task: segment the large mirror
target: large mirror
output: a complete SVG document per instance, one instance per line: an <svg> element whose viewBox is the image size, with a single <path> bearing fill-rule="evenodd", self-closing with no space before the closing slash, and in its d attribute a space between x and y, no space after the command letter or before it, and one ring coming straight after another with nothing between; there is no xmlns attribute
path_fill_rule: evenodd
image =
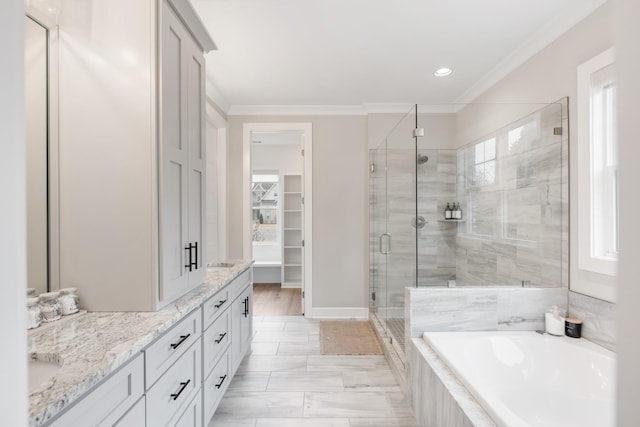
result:
<svg viewBox="0 0 640 427"><path fill-rule="evenodd" d="M56 93L53 89L52 69L51 34L46 19L27 15L25 19L25 100L27 168L26 196L27 208L27 287L35 289L35 293L39 294L58 287L57 278L57 259L53 248L57 240L56 215L51 213L56 210L57 190L55 182L57 142L55 137L56 121L53 107Z"/></svg>

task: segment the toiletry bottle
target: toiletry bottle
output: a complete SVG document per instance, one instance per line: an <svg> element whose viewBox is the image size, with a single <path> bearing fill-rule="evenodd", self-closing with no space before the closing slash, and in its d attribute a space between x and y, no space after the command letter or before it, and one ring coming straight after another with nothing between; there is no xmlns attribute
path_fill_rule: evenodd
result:
<svg viewBox="0 0 640 427"><path fill-rule="evenodd" d="M457 220L461 218L459 218L459 203L455 202L453 208L452 220L453 219Z"/></svg>
<svg viewBox="0 0 640 427"><path fill-rule="evenodd" d="M449 220L452 219L452 209L449 202L448 204L447 202L447 206L444 212L444 216L445 220Z"/></svg>
<svg viewBox="0 0 640 427"><path fill-rule="evenodd" d="M462 220L462 210L460 206L460 204L458 201L457 208L457 218L458 220Z"/></svg>

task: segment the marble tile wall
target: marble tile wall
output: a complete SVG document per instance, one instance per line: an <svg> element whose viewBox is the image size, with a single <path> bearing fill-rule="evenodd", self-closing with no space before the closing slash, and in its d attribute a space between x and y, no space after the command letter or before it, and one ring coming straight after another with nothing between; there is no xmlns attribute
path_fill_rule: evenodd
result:
<svg viewBox="0 0 640 427"><path fill-rule="evenodd" d="M471 331L494 330L544 330L544 312L554 304L566 311L567 305L567 290L562 288L531 288L467 287L465 288L411 288L405 290L405 339L407 343L413 338L421 337L424 331Z"/></svg>
<svg viewBox="0 0 640 427"><path fill-rule="evenodd" d="M465 222L456 229L456 283L463 286L521 286L524 280L531 287L568 287L568 136L566 131L562 136L554 135L554 127L567 128L566 107L560 104L553 104L458 150L456 193L464 213ZM481 144L489 138L495 140L486 147ZM481 163L489 157L496 160Z"/></svg>
<svg viewBox="0 0 640 427"><path fill-rule="evenodd" d="M416 247L418 255L418 280L420 286L445 285L448 280L455 279L456 257L455 238L457 225L442 221L445 205L454 200L456 172L456 150L418 150L418 156L429 156L427 162L417 166L418 175L418 195L416 199L416 155L413 149L390 149L385 152L380 150L371 150L371 161L377 164L376 171L370 177L370 219L371 223L370 246L371 259L370 265L371 291L386 293L384 300L377 300L375 310L383 317L403 317L404 287L416 285ZM391 235L392 252L386 256L379 255L379 235L386 231ZM425 226L416 233L413 223L416 212L416 200L418 213L427 221Z"/></svg>
<svg viewBox="0 0 640 427"><path fill-rule="evenodd" d="M568 298L569 306L568 310L569 316L577 318L583 321L582 334L583 338L587 339L612 351L616 351L616 343L615 332L616 328L615 315L616 304L594 298L574 292L569 292Z"/></svg>

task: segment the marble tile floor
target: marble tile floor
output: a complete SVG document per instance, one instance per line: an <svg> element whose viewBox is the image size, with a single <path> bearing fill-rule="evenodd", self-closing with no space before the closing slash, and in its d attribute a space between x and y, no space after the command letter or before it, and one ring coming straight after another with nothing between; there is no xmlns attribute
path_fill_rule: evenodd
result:
<svg viewBox="0 0 640 427"><path fill-rule="evenodd" d="M319 343L319 321L306 319L301 316L255 316L254 322L253 352L244 360L225 395L208 427L418 427L409 405L396 381L384 356L347 356L321 355Z"/></svg>

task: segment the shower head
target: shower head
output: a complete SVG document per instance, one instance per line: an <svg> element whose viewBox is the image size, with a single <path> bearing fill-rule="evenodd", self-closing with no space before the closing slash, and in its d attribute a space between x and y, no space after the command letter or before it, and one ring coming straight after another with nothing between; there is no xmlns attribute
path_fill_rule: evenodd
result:
<svg viewBox="0 0 640 427"><path fill-rule="evenodd" d="M422 154L418 154L417 157L417 164L420 165L427 163L429 159L428 156Z"/></svg>

